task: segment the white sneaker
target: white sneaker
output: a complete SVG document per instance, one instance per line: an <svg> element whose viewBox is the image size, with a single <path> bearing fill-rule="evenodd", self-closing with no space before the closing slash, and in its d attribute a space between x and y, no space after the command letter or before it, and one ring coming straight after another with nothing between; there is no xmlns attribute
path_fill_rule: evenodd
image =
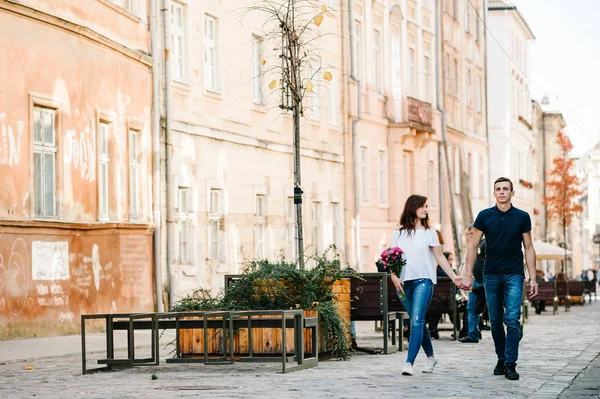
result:
<svg viewBox="0 0 600 399"><path fill-rule="evenodd" d="M413 375L413 367L410 363L406 362L402 370L402 375Z"/></svg>
<svg viewBox="0 0 600 399"><path fill-rule="evenodd" d="M421 372L426 373L433 373L435 367L438 363L437 357L432 359L428 358L426 364L425 369Z"/></svg>

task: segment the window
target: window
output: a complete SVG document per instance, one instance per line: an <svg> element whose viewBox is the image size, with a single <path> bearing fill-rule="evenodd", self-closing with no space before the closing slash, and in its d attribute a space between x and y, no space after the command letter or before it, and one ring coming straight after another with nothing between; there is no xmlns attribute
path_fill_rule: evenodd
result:
<svg viewBox="0 0 600 399"><path fill-rule="evenodd" d="M416 62L416 50L413 48L409 48L409 92L412 97L417 97L417 91L418 83L417 79Z"/></svg>
<svg viewBox="0 0 600 399"><path fill-rule="evenodd" d="M450 88L451 88L450 81L451 83L450 63L450 58L448 53L447 52L444 56L445 81L445 89L446 93L450 94L451 93Z"/></svg>
<svg viewBox="0 0 600 399"><path fill-rule="evenodd" d="M34 190L35 216L46 217L56 217L56 176L55 161L57 150L55 139L55 125L56 111L51 109L34 106L33 114L34 122Z"/></svg>
<svg viewBox="0 0 600 399"><path fill-rule="evenodd" d="M263 85L263 72L262 68L263 64L263 50L264 46L263 39L259 37L253 36L252 43L252 69L253 77L252 75L253 85L253 100L255 104L262 104L264 100L262 87Z"/></svg>
<svg viewBox="0 0 600 399"><path fill-rule="evenodd" d="M400 38L398 34L392 34L391 41L391 71L392 93L394 100L394 112L396 121L399 121L401 118L401 100L401 68L400 57L401 49Z"/></svg>
<svg viewBox="0 0 600 399"><path fill-rule="evenodd" d="M469 173L468 176L468 194L471 198L475 193L474 188L475 174L473 173ZM469 171L474 171L473 157L472 153L468 152L467 155L467 160L466 169Z"/></svg>
<svg viewBox="0 0 600 399"><path fill-rule="evenodd" d="M313 243L315 251L318 255L322 252L323 248L323 232L322 228L323 222L323 208L321 202L313 202L312 213L313 237Z"/></svg>
<svg viewBox="0 0 600 399"><path fill-rule="evenodd" d="M482 89L483 91L482 79L480 75L477 79L477 97L476 101L477 107L477 111L480 112L482 111L483 101L483 96Z"/></svg>
<svg viewBox="0 0 600 399"><path fill-rule="evenodd" d="M321 121L321 112L319 88L321 82L319 78L319 69L316 65L319 60L313 59L310 66L310 79L312 83L312 92L309 93L310 111L310 118L314 121Z"/></svg>
<svg viewBox="0 0 600 399"><path fill-rule="evenodd" d="M179 260L181 264L186 264L190 263L191 259L190 251L191 247L189 244L191 240L191 233L192 227L189 218L190 206L189 208L190 199L189 188L185 187L179 187L178 193L179 195L178 216L180 224L180 231Z"/></svg>
<svg viewBox="0 0 600 399"><path fill-rule="evenodd" d="M330 124L335 125L339 125L339 114L340 110L339 97L339 78L335 72L332 72L333 78L329 83L328 108L328 119Z"/></svg>
<svg viewBox="0 0 600 399"><path fill-rule="evenodd" d="M373 45L374 59L374 78L376 90L381 93L383 92L383 71L382 66L383 66L381 46L381 32L378 30L373 30L373 37L374 41Z"/></svg>
<svg viewBox="0 0 600 399"><path fill-rule="evenodd" d="M453 14L454 17L458 22L459 18L459 1L461 0L454 0L454 2L453 7L454 5Z"/></svg>
<svg viewBox="0 0 600 399"><path fill-rule="evenodd" d="M205 86L207 90L214 91L218 91L218 65L217 42L217 21L213 16L205 15L204 34L204 44L205 66Z"/></svg>
<svg viewBox="0 0 600 399"><path fill-rule="evenodd" d="M129 183L130 205L130 218L135 219L139 217L139 207L138 203L139 193L139 166L140 168L138 149L138 132L134 130L129 130Z"/></svg>
<svg viewBox="0 0 600 399"><path fill-rule="evenodd" d="M360 262L360 268L359 272L366 271L368 268L368 261L369 247L367 246L362 246L361 249L360 253L361 257Z"/></svg>
<svg viewBox="0 0 600 399"><path fill-rule="evenodd" d="M466 92L467 90L466 97L466 101L468 106L472 106L472 77L471 70L467 68L466 77Z"/></svg>
<svg viewBox="0 0 600 399"><path fill-rule="evenodd" d="M124 3L124 8L130 13L134 14L136 10L135 9L135 0L125 0Z"/></svg>
<svg viewBox="0 0 600 399"><path fill-rule="evenodd" d="M482 200L485 196L485 161L483 156L479 156L479 166L478 170L479 176L479 196Z"/></svg>
<svg viewBox="0 0 600 399"><path fill-rule="evenodd" d="M414 178L413 167L413 153L409 151L404 151L403 154L404 184L404 193L407 198L410 195L414 192L413 185Z"/></svg>
<svg viewBox="0 0 600 399"><path fill-rule="evenodd" d="M369 198L368 162L368 148L361 146L360 149L359 160L360 164L361 190L361 198L363 202L368 202Z"/></svg>
<svg viewBox="0 0 600 399"><path fill-rule="evenodd" d="M461 192L461 178L460 157L460 151L458 147L455 147L454 156L454 170L455 190L455 194L460 194Z"/></svg>
<svg viewBox="0 0 600 399"><path fill-rule="evenodd" d="M480 31L481 29L480 24L479 9L476 8L475 11L475 37L477 42L481 41L480 40Z"/></svg>
<svg viewBox="0 0 600 399"><path fill-rule="evenodd" d="M332 244L336 246L338 254L342 250L341 229L342 224L341 221L341 209L340 204L336 202L332 202L331 206L332 234Z"/></svg>
<svg viewBox="0 0 600 399"><path fill-rule="evenodd" d="M224 219L223 212L222 190L216 189L211 189L210 193L209 204L208 225L209 223L209 244L208 255L209 259L213 261L224 262L224 240L222 220Z"/></svg>
<svg viewBox="0 0 600 399"><path fill-rule="evenodd" d="M385 151L379 150L378 153L378 200L380 204L387 204L387 183L388 179L387 174L387 155Z"/></svg>
<svg viewBox="0 0 600 399"><path fill-rule="evenodd" d="M424 56L424 61L425 95L425 100L430 103L433 102L432 84L431 67L431 60L429 56Z"/></svg>
<svg viewBox="0 0 600 399"><path fill-rule="evenodd" d="M267 200L265 195L257 195L255 205L255 257L259 259L264 259L266 256L266 228Z"/></svg>
<svg viewBox="0 0 600 399"><path fill-rule="evenodd" d="M436 184L435 167L435 161L428 161L428 192L429 204L430 208L436 207L437 203L437 196L438 192L436 188Z"/></svg>
<svg viewBox="0 0 600 399"><path fill-rule="evenodd" d="M286 206L286 238L288 245L288 254L291 259L296 259L296 235L295 212L295 206L293 197L287 197Z"/></svg>
<svg viewBox="0 0 600 399"><path fill-rule="evenodd" d="M353 60L355 68L355 73L359 80L362 76L362 64L363 60L362 53L362 34L361 36L362 28L362 24L360 20L355 20L354 23L354 60Z"/></svg>
<svg viewBox="0 0 600 399"><path fill-rule="evenodd" d="M181 81L185 80L185 31L184 12L184 8L182 4L175 2L171 2L171 24L172 40L173 62L174 62L173 69L173 79Z"/></svg>
<svg viewBox="0 0 600 399"><path fill-rule="evenodd" d="M100 220L105 220L109 219L108 200L108 193L109 165L110 157L108 147L108 132L109 124L100 122L99 127L99 136L98 145L99 149L98 154L99 167L98 186L99 216Z"/></svg>
<svg viewBox="0 0 600 399"><path fill-rule="evenodd" d="M458 61L455 57L454 62L454 89L453 91L455 96L458 97L459 91L459 74Z"/></svg>
<svg viewBox="0 0 600 399"><path fill-rule="evenodd" d="M471 17L471 8L468 0L467 3L465 5L465 30L466 32L470 32L471 31L470 27Z"/></svg>

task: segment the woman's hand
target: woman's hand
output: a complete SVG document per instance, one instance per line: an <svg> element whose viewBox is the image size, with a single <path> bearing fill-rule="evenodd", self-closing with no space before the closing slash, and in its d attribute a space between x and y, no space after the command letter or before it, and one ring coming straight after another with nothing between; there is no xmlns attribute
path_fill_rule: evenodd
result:
<svg viewBox="0 0 600 399"><path fill-rule="evenodd" d="M391 273L391 278L393 283L397 290L403 292L403 281L398 278L395 274Z"/></svg>
<svg viewBox="0 0 600 399"><path fill-rule="evenodd" d="M463 277L462 276L454 275L456 276L452 278L453 283L459 288L464 288L462 282Z"/></svg>

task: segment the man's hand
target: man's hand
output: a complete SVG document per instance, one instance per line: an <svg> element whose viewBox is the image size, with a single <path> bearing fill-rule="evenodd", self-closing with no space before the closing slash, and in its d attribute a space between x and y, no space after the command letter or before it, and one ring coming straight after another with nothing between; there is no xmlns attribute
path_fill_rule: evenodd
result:
<svg viewBox="0 0 600 399"><path fill-rule="evenodd" d="M532 299L534 297L538 294L538 284L534 277L529 283L530 291L528 297L528 299Z"/></svg>
<svg viewBox="0 0 600 399"><path fill-rule="evenodd" d="M458 287L464 290L471 290L472 286L472 277L468 276L463 276L462 279L461 285Z"/></svg>
<svg viewBox="0 0 600 399"><path fill-rule="evenodd" d="M459 288L462 288L463 284L462 282L464 277L456 275L452 280L455 285Z"/></svg>

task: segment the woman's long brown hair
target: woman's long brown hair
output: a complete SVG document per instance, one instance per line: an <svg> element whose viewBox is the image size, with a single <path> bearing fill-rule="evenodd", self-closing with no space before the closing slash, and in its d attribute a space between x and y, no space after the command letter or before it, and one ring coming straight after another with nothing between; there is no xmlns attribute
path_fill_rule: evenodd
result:
<svg viewBox="0 0 600 399"><path fill-rule="evenodd" d="M415 194L409 196L405 203L403 211L401 215L399 224L400 226L400 230L406 230L408 235L411 235L416 229L416 224L417 216L416 212L418 208L422 207L427 201L427 197ZM429 229L428 222L428 214L427 217L421 220L421 224L426 228L424 229Z"/></svg>

